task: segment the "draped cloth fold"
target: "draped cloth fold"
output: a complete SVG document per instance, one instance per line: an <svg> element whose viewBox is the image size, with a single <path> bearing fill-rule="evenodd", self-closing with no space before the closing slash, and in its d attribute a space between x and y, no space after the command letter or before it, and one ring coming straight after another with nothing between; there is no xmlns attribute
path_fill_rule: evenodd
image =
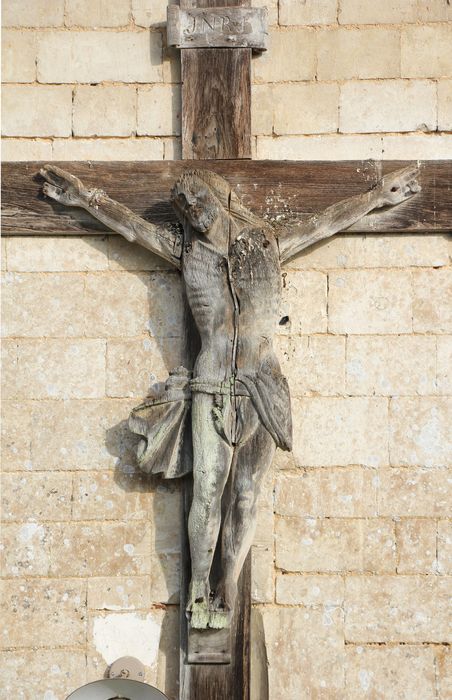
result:
<svg viewBox="0 0 452 700"><path fill-rule="evenodd" d="M191 414L191 393L189 389L190 373L185 368L181 367L171 371L163 392L156 398L148 399L132 410L129 419L129 429L141 437L137 450L138 465L143 472L150 474L162 473L165 478L170 479L179 478L192 471Z"/></svg>
<svg viewBox="0 0 452 700"><path fill-rule="evenodd" d="M269 357L260 366L257 372L251 375L239 373L236 377L220 384L199 378L190 381L190 372L182 367L172 370L165 384L165 388L158 397L148 399L132 410L129 419L129 429L141 437L137 450L138 465L143 472L150 474L163 474L164 478L171 479L182 477L192 471L193 457L191 430L191 398L193 393L204 393L221 396L227 394L239 396L249 396L261 423L271 435L276 445L283 450L290 451L292 447L292 425L289 387L286 379L282 374L276 361Z"/></svg>

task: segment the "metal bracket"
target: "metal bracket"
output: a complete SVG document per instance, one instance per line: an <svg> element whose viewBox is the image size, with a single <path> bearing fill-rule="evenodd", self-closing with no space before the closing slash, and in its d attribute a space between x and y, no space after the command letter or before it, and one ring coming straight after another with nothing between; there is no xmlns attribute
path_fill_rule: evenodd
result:
<svg viewBox="0 0 452 700"><path fill-rule="evenodd" d="M108 677L112 679L118 678L127 679L143 682L145 675L145 668L142 662L134 657L126 656L118 659L111 664L108 671Z"/></svg>
<svg viewBox="0 0 452 700"><path fill-rule="evenodd" d="M181 49L186 48L251 48L256 51L265 51L267 47L268 30L267 25L267 8L219 7L221 8L196 8L184 10L177 5L170 4L167 9L167 40L168 46L173 46Z"/></svg>

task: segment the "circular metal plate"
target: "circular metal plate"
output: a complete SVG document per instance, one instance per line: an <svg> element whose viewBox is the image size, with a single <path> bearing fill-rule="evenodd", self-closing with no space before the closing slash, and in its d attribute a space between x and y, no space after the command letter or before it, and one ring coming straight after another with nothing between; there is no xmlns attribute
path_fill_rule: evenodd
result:
<svg viewBox="0 0 452 700"><path fill-rule="evenodd" d="M160 691L146 684L137 681L121 679L104 679L86 685L80 688L67 697L66 700L115 700L119 699L124 700L168 700L168 698Z"/></svg>
<svg viewBox="0 0 452 700"><path fill-rule="evenodd" d="M118 659L110 665L109 672L108 671L109 678L118 678L134 680L143 682L145 678L145 668L143 663L134 657L126 656Z"/></svg>

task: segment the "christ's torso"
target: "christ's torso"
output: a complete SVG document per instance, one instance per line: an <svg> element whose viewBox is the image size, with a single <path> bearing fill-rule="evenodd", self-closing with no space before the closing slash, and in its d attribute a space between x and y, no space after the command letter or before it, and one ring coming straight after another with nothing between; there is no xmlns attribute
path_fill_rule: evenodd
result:
<svg viewBox="0 0 452 700"><path fill-rule="evenodd" d="M201 350L194 369L194 376L214 382L226 381L237 373L255 373L263 360L273 354L272 341L278 318L281 289L281 280L278 245L270 228L260 229L243 228L230 243L228 255L216 250L209 238L187 227L185 235L182 269L188 301L201 338Z"/></svg>

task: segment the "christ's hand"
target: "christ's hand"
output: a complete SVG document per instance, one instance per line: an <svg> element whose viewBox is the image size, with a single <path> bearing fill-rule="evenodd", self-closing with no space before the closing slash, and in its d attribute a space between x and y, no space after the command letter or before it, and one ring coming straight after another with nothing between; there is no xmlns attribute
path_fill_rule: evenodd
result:
<svg viewBox="0 0 452 700"><path fill-rule="evenodd" d="M378 206L392 206L400 203L410 198L422 190L416 178L419 173L417 166L409 166L407 168L393 172L383 178L377 185L376 191L379 203Z"/></svg>
<svg viewBox="0 0 452 700"><path fill-rule="evenodd" d="M44 194L58 202L67 206L80 207L84 206L89 198L89 192L80 179L56 166L52 165L46 165L40 171L41 175L46 181L43 187Z"/></svg>

